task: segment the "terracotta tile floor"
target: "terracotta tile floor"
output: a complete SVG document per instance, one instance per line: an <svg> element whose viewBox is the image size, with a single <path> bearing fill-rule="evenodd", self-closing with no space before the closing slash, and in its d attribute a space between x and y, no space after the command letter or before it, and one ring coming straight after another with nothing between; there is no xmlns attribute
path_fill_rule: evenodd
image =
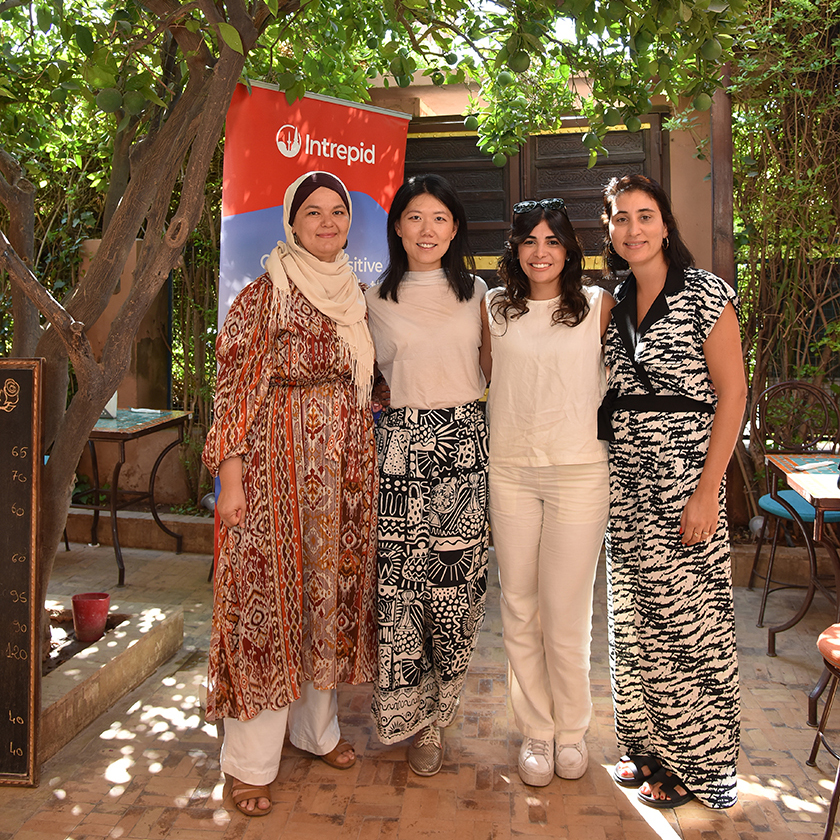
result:
<svg viewBox="0 0 840 840"><path fill-rule="evenodd" d="M404 762L404 745L382 746L370 732L368 687L340 690L342 731L356 747L360 759L350 771L337 771L289 746L273 789L274 810L267 818L246 818L233 809L219 770L216 728L203 722L199 706L199 688L205 673L211 598L207 557L125 549L128 586L117 590L112 549L73 545L70 553L59 552L50 591L61 594L83 591L110 591L115 609L121 601L184 605L185 643L175 658L86 729L43 767L38 789L0 787L0 840L83 840L87 838L147 838L175 840L306 840L378 840L501 840L546 837L594 840L627 840L742 838L766 840L821 836L836 763L823 750L814 769L804 765L814 733L805 724L806 694L821 672L814 637L833 620L828 604L819 597L802 624L778 637L778 658L765 657L766 633L754 627L759 593L736 589L743 698L743 746L739 767L740 804L726 812L712 812L694 802L676 811L657 812L636 804L634 794L616 787L608 773L615 759L606 646L605 589L602 570L597 584L592 666L595 713L589 734L590 770L577 782L555 780L544 789L525 787L515 770L519 742L506 701L506 666L502 648L496 573L492 571L488 613L458 718L446 733L446 759L440 775L427 779L412 775ZM770 620L788 615L793 602L782 592L771 601Z"/></svg>

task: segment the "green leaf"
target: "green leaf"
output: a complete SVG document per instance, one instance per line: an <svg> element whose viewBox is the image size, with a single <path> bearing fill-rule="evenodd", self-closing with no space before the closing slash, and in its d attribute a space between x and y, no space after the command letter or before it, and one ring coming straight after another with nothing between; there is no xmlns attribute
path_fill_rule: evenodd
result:
<svg viewBox="0 0 840 840"><path fill-rule="evenodd" d="M240 54L244 55L244 50L240 35L236 28L230 24L225 22L220 22L217 24L221 36L227 46Z"/></svg>
<svg viewBox="0 0 840 840"><path fill-rule="evenodd" d="M75 40L81 51L88 57L92 56L95 48L94 37L90 29L78 23L75 28Z"/></svg>
<svg viewBox="0 0 840 840"><path fill-rule="evenodd" d="M42 6L38 6L36 10L36 19L38 27L45 34L49 31L53 23L53 18L50 10Z"/></svg>
<svg viewBox="0 0 840 840"><path fill-rule="evenodd" d="M84 68L83 76L90 86L96 89L116 87L116 76L100 64L92 64Z"/></svg>

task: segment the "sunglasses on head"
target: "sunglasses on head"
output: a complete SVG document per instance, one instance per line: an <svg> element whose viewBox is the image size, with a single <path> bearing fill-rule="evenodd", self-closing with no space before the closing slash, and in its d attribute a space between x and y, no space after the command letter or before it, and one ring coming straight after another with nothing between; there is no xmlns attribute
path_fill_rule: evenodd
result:
<svg viewBox="0 0 840 840"><path fill-rule="evenodd" d="M539 206L547 210L559 210L566 211L566 202L561 198L548 198L537 201L535 200L528 200L520 202L514 205L512 209L513 214L516 215L530 212Z"/></svg>

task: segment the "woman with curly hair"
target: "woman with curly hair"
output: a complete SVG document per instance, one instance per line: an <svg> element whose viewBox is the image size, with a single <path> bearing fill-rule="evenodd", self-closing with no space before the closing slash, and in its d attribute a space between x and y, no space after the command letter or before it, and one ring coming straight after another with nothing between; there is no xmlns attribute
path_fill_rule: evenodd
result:
<svg viewBox="0 0 840 840"><path fill-rule="evenodd" d="M589 766L585 737L591 714L589 671L593 582L608 515L608 473L606 445L597 439L597 410L606 389L601 340L608 323L612 299L601 287L583 285L582 250L561 198L516 203L499 274L505 287L488 292L493 377L488 400L490 428L490 518L502 589L501 605L505 648L510 664L511 704L523 739L517 766L524 783L544 787L556 776L568 779L580 778Z"/></svg>

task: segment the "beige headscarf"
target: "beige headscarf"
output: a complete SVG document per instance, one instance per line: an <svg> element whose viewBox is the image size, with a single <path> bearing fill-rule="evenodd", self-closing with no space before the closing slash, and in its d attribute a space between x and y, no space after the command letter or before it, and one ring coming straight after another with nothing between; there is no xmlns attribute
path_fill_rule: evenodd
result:
<svg viewBox="0 0 840 840"><path fill-rule="evenodd" d="M310 172L300 177L289 186L284 196L283 217L286 242L279 241L265 263L271 279L283 322L287 321L290 290L289 281L322 313L334 322L340 345L350 361L358 404L362 408L369 408L374 364L374 348L367 325L365 300L355 273L349 268L349 256L342 250L334 262L321 261L296 243L289 219L290 211L295 194L302 183L317 173ZM344 189L350 218L352 221L352 204L349 193L339 179L331 175Z"/></svg>

